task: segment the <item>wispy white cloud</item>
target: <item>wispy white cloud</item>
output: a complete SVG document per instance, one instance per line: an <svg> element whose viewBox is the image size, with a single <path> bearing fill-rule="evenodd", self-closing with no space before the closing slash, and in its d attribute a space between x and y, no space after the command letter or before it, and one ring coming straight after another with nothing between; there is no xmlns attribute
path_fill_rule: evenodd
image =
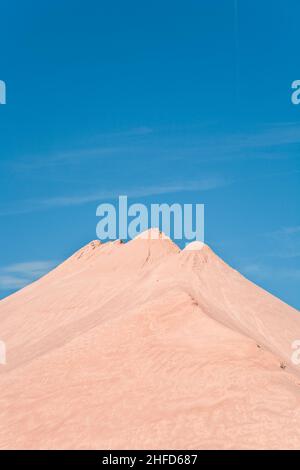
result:
<svg viewBox="0 0 300 470"><path fill-rule="evenodd" d="M266 280L275 279L279 280L300 281L300 268L288 267L274 268L262 263L251 263L240 267L240 271L245 275L257 280Z"/></svg>
<svg viewBox="0 0 300 470"><path fill-rule="evenodd" d="M52 268L56 264L51 261L31 261L29 262L17 263L9 265L3 268L4 271L10 273L16 273L24 275L28 277L33 277L40 276L44 274Z"/></svg>
<svg viewBox="0 0 300 470"><path fill-rule="evenodd" d="M267 233L263 235L268 239L270 247L271 247L269 252L265 253L264 257L270 257L284 259L289 259L296 258L300 257L300 226L297 225L293 226L283 226L278 229Z"/></svg>
<svg viewBox="0 0 300 470"><path fill-rule="evenodd" d="M136 137L148 135L153 133L154 131L151 127L145 126L138 126L140 127L135 127L130 129L117 132L113 132L108 134L103 135L107 138L108 137L114 137L112 138L121 137Z"/></svg>
<svg viewBox="0 0 300 470"><path fill-rule="evenodd" d="M65 195L49 198L31 200L27 200L16 203L12 206L0 207L0 216L19 214L43 210L53 208L76 206L99 201L99 203L104 200L117 198L120 195L126 195L133 198L142 197L181 192L207 191L217 189L229 185L231 181L220 176L211 176L199 180L182 183L164 184L158 186L138 187L134 189L129 189L123 188L116 190L106 190L98 191L82 194Z"/></svg>
<svg viewBox="0 0 300 470"><path fill-rule="evenodd" d="M269 233L269 235L279 237L284 236L288 236L296 234L300 234L300 226L289 226L285 227L282 227L279 229L275 231Z"/></svg>
<svg viewBox="0 0 300 470"><path fill-rule="evenodd" d="M300 144L300 123L296 122L280 123L267 124L250 131L248 129L235 132L222 133L216 128L213 132L211 128L208 134L193 133L187 138L186 133L178 127L176 136L165 129L157 129L156 134L151 127L143 126L130 129L100 134L93 137L94 144L90 145L86 142L82 145L75 148L59 150L53 153L25 157L13 163L16 171L37 170L59 166L74 166L91 159L101 159L113 157L121 159L129 155L136 155L142 157L150 152L153 157L163 155L171 160L181 160L191 156L197 156L202 162L223 161L241 159L287 159L295 154L287 151L285 147L295 144ZM157 137L146 143L141 138L153 134ZM167 145L162 143L167 132Z"/></svg>
<svg viewBox="0 0 300 470"><path fill-rule="evenodd" d="M262 147L279 146L300 143L300 122L293 122L291 123L284 123L270 124L263 126L255 132L247 134L241 135L240 144L244 147Z"/></svg>
<svg viewBox="0 0 300 470"><path fill-rule="evenodd" d="M103 142L94 146L84 145L76 148L60 150L53 153L26 157L14 164L14 168L19 171L30 170L35 170L58 166L77 164L90 159L102 158L101 159L117 155L126 155L131 148L128 144L128 138L137 138L151 134L153 130L152 128L145 126L138 127L122 131L103 134L98 135L96 140Z"/></svg>
<svg viewBox="0 0 300 470"><path fill-rule="evenodd" d="M285 247L280 247L282 248L272 251L274 252L267 253L266 252L265 257L275 258L284 259L288 259L299 258L300 256L300 250L298 249L289 248Z"/></svg>
<svg viewBox="0 0 300 470"><path fill-rule="evenodd" d="M291 158L299 155L291 150L293 145L300 145L300 123L296 122L294 123L268 124L260 126L256 128L242 130L234 132L221 132L217 129L207 135L199 135L189 138L185 145L177 145L176 150L172 153L170 153L170 157L176 159L183 159L192 154L198 154L202 161L256 160L275 160Z"/></svg>
<svg viewBox="0 0 300 470"><path fill-rule="evenodd" d="M26 262L12 264L4 267L0 268L0 290L13 290L22 288L45 274L51 270L57 263L53 261L32 261Z"/></svg>
<svg viewBox="0 0 300 470"><path fill-rule="evenodd" d="M0 274L0 290L4 291L7 290L15 290L20 289L26 286L30 281L27 279L21 278L17 276L13 275L6 275Z"/></svg>
<svg viewBox="0 0 300 470"><path fill-rule="evenodd" d="M23 159L14 164L14 168L19 171L30 170L36 170L65 165L72 165L80 163L84 160L87 160L93 158L106 158L115 154L118 154L126 150L119 146L96 146L87 148L77 149L62 151L46 155L38 155L34 157Z"/></svg>

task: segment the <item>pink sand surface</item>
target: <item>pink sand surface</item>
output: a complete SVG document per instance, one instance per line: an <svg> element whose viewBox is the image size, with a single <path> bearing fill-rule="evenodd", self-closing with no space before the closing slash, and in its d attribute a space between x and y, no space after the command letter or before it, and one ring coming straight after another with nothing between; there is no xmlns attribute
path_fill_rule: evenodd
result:
<svg viewBox="0 0 300 470"><path fill-rule="evenodd" d="M7 344L7 364L0 367L0 449L255 449L300 448L300 367L293 366L291 359L293 341L300 338L300 313L252 283L226 264L206 245L199 251L195 245L182 251L168 237L152 237L153 231L128 243L112 242L106 243L92 242L40 280L0 302L0 339Z"/></svg>

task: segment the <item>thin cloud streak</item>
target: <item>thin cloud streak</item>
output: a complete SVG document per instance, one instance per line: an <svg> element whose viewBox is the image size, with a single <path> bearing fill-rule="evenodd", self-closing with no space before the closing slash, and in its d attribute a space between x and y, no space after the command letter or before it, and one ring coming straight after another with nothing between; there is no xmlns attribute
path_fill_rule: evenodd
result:
<svg viewBox="0 0 300 470"><path fill-rule="evenodd" d="M29 284L31 282L27 279L19 278L18 276L10 275L1 275L0 273L0 291L13 290L21 289L22 288Z"/></svg>
<svg viewBox="0 0 300 470"><path fill-rule="evenodd" d="M65 165L73 165L92 158L104 158L121 152L126 150L125 148L115 147L101 146L93 148L77 149L63 152L59 152L45 156L34 157L36 158L27 161L18 162L15 168L19 171L41 169Z"/></svg>
<svg viewBox="0 0 300 470"><path fill-rule="evenodd" d="M31 262L26 262L11 264L1 269L8 273L16 273L24 275L27 277L33 277L42 275L50 269L55 266L56 263L53 261L29 261Z"/></svg>
<svg viewBox="0 0 300 470"><path fill-rule="evenodd" d="M271 231L269 235L278 237L284 236L288 236L298 234L300 234L300 226L290 226L286 227L283 227L275 231L272 232Z"/></svg>
<svg viewBox="0 0 300 470"><path fill-rule="evenodd" d="M21 171L46 168L61 165L71 165L79 163L83 160L87 160L93 158L103 158L118 154L125 154L131 147L127 145L116 145L116 140L124 139L127 143L129 138L139 138L153 133L153 129L146 126L143 126L123 131L97 135L97 139L111 142L110 143L98 145L91 147L88 146L56 152L51 154L39 155L29 158L25 158L15 166L15 169Z"/></svg>
<svg viewBox="0 0 300 470"><path fill-rule="evenodd" d="M300 281L300 269L291 267L279 268L275 269L264 264L258 263L252 263L245 265L240 268L240 272L247 276L253 277L258 280L263 280L261 281L277 278L275 279L282 280L287 280L297 282L295 281Z"/></svg>
<svg viewBox="0 0 300 470"><path fill-rule="evenodd" d="M127 138L148 136L154 133L153 129L146 127L142 127L121 132L114 132L96 136L97 140L101 139L102 143L91 147L87 146L78 148L60 151L54 153L24 158L14 165L15 171L40 170L46 168L66 165L70 166L77 165L90 159L102 159L112 157L121 159L126 157L135 155L141 158L146 154L152 153L152 158L162 155L171 160L181 160L190 156L196 156L203 162L223 161L245 159L274 159L279 160L296 156L281 147L300 144L300 123L283 123L262 126L254 132L240 132L220 134L217 130L206 137L196 134L191 135L185 142L178 142L172 133L168 134L169 147L162 146L160 138L155 138L146 144L138 141L130 142ZM166 136L164 132L160 137Z"/></svg>
<svg viewBox="0 0 300 470"><path fill-rule="evenodd" d="M57 262L46 260L48 261L34 261L18 263L13 264L0 268L0 290L13 290L22 288L41 277L47 273L57 265Z"/></svg>
<svg viewBox="0 0 300 470"><path fill-rule="evenodd" d="M264 234L264 237L269 239L269 241L273 243L274 248L271 252L264 255L265 257L269 257L283 259L289 259L298 258L300 255L300 226L287 226L285 227L281 227L277 230L270 232Z"/></svg>
<svg viewBox="0 0 300 470"><path fill-rule="evenodd" d="M21 214L43 210L53 208L58 208L82 205L107 199L112 199L116 198L120 195L125 194L129 197L135 198L140 197L144 197L181 192L207 191L217 189L231 184L231 181L222 177L209 177L201 180L167 185L156 186L126 190L126 188L115 190L102 191L79 195L68 195L36 200L29 200L17 203L13 207L0 210L0 216L4 216Z"/></svg>

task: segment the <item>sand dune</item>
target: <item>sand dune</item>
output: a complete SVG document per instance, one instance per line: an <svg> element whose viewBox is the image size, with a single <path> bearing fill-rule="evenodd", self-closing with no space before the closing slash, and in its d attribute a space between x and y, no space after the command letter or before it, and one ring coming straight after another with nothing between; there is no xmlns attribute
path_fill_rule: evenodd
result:
<svg viewBox="0 0 300 470"><path fill-rule="evenodd" d="M225 263L206 244L200 251L195 244L182 251L168 238L152 230L128 243L114 242L105 243L91 242L43 278L0 302L0 339L5 341L7 349L7 365L0 365L0 449L193 449L207 449L300 448L300 368L291 363L291 343L300 337L300 313L247 280Z"/></svg>

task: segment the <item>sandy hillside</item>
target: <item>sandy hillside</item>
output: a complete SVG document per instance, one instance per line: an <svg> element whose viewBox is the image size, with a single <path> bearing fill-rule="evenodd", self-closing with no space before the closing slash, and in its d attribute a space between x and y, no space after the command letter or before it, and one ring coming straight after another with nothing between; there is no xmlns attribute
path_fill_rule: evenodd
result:
<svg viewBox="0 0 300 470"><path fill-rule="evenodd" d="M300 368L291 364L292 342L300 337L300 313L253 284L227 265L205 245L202 250L186 249L182 251L168 238L152 236L158 232L152 231L126 244L92 242L40 280L0 302L0 339L7 343L7 365L0 365L0 448L51 449L131 449L300 448Z"/></svg>

